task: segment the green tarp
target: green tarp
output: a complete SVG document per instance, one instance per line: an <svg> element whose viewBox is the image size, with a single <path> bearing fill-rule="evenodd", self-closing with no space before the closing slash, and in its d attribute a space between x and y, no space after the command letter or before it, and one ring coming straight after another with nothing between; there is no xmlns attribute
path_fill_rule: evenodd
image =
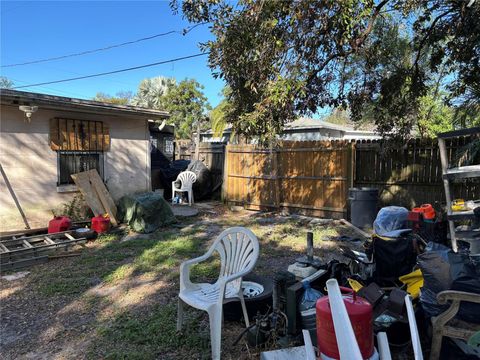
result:
<svg viewBox="0 0 480 360"><path fill-rule="evenodd" d="M119 202L119 218L130 226L130 228L136 232L143 233L150 233L156 230L160 227L170 224L176 221L173 213L169 205L159 193L153 192L146 193L123 196Z"/></svg>

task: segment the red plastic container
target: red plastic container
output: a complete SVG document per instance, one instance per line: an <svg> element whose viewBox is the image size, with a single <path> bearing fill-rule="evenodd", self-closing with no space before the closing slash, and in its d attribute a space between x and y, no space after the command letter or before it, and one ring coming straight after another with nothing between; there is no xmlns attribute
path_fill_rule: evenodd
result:
<svg viewBox="0 0 480 360"><path fill-rule="evenodd" d="M352 289L340 287L342 292L350 292L342 296L361 352L363 359L369 359L374 353L374 345L373 322L372 307L370 303L361 297L356 296L356 294ZM328 295L319 299L316 304L317 343L321 353L332 359L340 359L335 333Z"/></svg>
<svg viewBox="0 0 480 360"><path fill-rule="evenodd" d="M100 233L107 232L110 228L110 219L101 215L94 217L91 220L91 229L98 233Z"/></svg>
<svg viewBox="0 0 480 360"><path fill-rule="evenodd" d="M423 204L419 207L416 207L412 209L413 212L422 214L424 219L427 220L434 220L436 216L435 210L434 209L431 204Z"/></svg>
<svg viewBox="0 0 480 360"><path fill-rule="evenodd" d="M69 230L72 224L71 220L69 217L65 216L58 216L49 221L48 229L48 233L52 233L61 232Z"/></svg>

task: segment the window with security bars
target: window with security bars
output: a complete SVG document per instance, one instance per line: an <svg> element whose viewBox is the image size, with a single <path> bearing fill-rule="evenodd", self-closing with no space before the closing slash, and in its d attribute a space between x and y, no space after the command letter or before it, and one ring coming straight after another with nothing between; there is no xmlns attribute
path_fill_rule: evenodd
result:
<svg viewBox="0 0 480 360"><path fill-rule="evenodd" d="M90 152L68 151L58 151L58 178L57 185L66 185L74 183L70 175L80 172L96 169L103 180L104 169L103 152Z"/></svg>

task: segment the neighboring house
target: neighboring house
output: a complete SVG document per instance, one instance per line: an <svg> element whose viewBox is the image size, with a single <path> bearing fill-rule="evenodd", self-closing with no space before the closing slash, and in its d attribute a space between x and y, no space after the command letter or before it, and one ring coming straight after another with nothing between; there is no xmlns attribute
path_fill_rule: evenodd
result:
<svg viewBox="0 0 480 360"><path fill-rule="evenodd" d="M1 193L0 202L0 230L22 229L24 225L6 183L6 177L17 199L32 227L44 227L52 217L52 210L71 200L77 191L70 174L96 168L115 200L126 194L151 190L151 155L157 150L153 139L158 138L154 125L169 117L167 112L123 105L116 105L93 101L11 90L0 89L1 106L0 127L0 161L4 174L0 178ZM170 143L164 140L163 146ZM31 118L25 115L30 112Z"/></svg>
<svg viewBox="0 0 480 360"><path fill-rule="evenodd" d="M305 118L300 118L286 125L283 132L279 137L284 140L299 141L318 140L341 139L347 140L358 139L378 139L382 138L373 131L363 130L356 130L346 126L338 125L320 120ZM221 137L214 137L212 129L202 133L201 134L201 142L228 142L231 136L232 131L232 127L227 127L224 131Z"/></svg>

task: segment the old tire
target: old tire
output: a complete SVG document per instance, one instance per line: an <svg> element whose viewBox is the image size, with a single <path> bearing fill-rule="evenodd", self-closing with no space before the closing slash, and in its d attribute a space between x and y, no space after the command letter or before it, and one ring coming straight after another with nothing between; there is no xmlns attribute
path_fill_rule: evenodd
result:
<svg viewBox="0 0 480 360"><path fill-rule="evenodd" d="M247 310L250 320L259 312L263 314L270 308L270 310L272 306L273 280L269 278L253 274L248 274L242 278L242 284L246 286L246 290L249 294L249 295L244 292L244 296ZM243 318L243 314L240 302L238 298L232 298L224 300L223 310L225 319L231 321L239 321Z"/></svg>

